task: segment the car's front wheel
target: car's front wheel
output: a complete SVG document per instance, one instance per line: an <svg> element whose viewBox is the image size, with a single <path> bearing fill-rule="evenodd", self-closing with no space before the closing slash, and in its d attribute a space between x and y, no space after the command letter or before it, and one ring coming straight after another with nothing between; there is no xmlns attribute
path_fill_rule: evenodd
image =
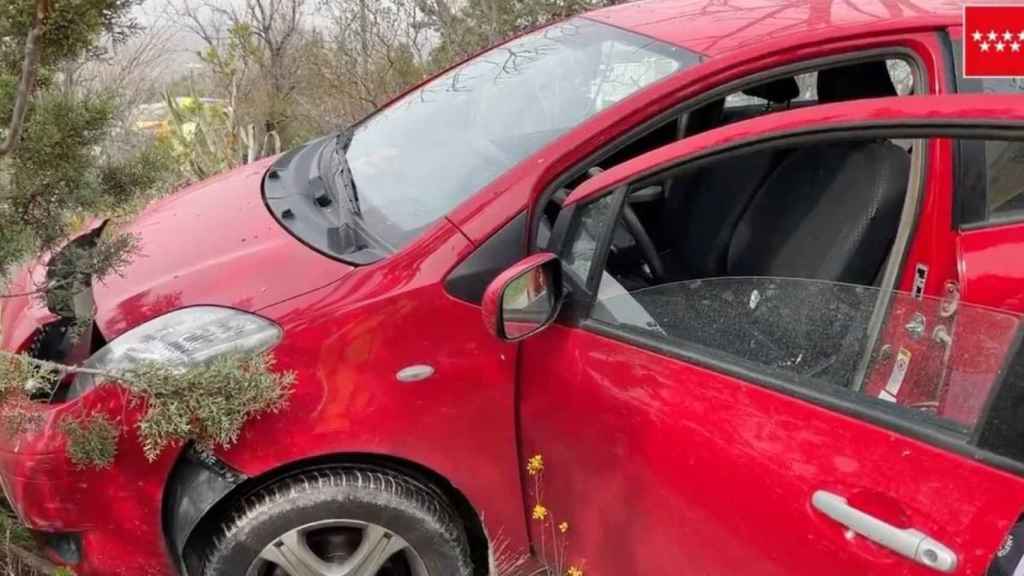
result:
<svg viewBox="0 0 1024 576"><path fill-rule="evenodd" d="M203 573L208 576L471 576L472 569L467 542L459 519L440 495L413 480L387 472L361 469L342 469L307 473L270 486L244 499L218 534L209 551Z"/></svg>

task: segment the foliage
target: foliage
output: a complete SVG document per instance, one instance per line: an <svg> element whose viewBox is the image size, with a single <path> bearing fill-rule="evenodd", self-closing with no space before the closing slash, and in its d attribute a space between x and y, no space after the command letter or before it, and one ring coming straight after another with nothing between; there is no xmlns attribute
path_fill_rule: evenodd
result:
<svg viewBox="0 0 1024 576"><path fill-rule="evenodd" d="M31 533L17 518L7 502L0 498L0 573L4 576L42 576L50 574L57 576L74 576L74 572L68 570L62 572L60 568L53 570L52 565L34 553L35 541Z"/></svg>
<svg viewBox="0 0 1024 576"><path fill-rule="evenodd" d="M101 278L109 273L116 273L126 266L135 252L136 238L131 235L119 235L109 238L101 236L96 242L83 243L73 242L64 247L49 261L45 291L39 295L45 300L49 309L62 317L74 319L77 333L87 327L92 318L89 311L75 310L74 298L92 278Z"/></svg>
<svg viewBox="0 0 1024 576"><path fill-rule="evenodd" d="M182 372L157 364L143 365L128 372L124 377L133 401L144 405L144 413L137 426L147 458L154 461L167 446L194 439L201 449L211 450L217 447L228 447L236 442L244 424L266 412L276 412L284 406L294 382L294 373L273 373L273 362L270 355L225 356Z"/></svg>
<svg viewBox="0 0 1024 576"><path fill-rule="evenodd" d="M0 355L0 430L9 435L16 435L35 430L42 424L42 418L38 408L30 399L30 395L36 390L50 386L60 377L60 372L53 367L34 363L24 356L8 355Z"/></svg>
<svg viewBox="0 0 1024 576"><path fill-rule="evenodd" d="M18 0L0 5L0 113L0 137L5 142L0 152L0 284L17 265L41 253L51 253L41 285L21 287L22 294L11 294L0 288L0 298L37 297L55 314L80 326L88 324L91 309L80 310L75 299L89 283L121 270L135 255L136 238L103 228L103 234L85 236L66 242L92 216L122 216L165 188L174 165L172 145L151 145L130 156L104 153L103 145L111 135L120 95L106 91L68 89L65 63L97 53L102 34L116 45L135 29L128 12L138 0ZM227 357L185 370L147 364L121 374L93 374L128 390L130 402L143 408L137 431L147 457L154 459L168 445L192 439L208 449L236 442L243 423L265 411L280 409L291 387L292 375L272 373L269 356ZM88 369L41 361L22 355L0 354L0 425L8 435L28 432L42 423L41 411L31 395L56 389L62 378ZM61 422L69 457L76 466L107 467L113 462L123 421L100 413L82 413ZM192 123L191 137L177 140L180 147L204 144L210 151L224 148L220 142L211 142L209 125L230 112L196 100L193 104L169 102L179 135ZM237 42L248 43L248 32L239 27ZM199 178L225 166L221 164L202 169Z"/></svg>
<svg viewBox="0 0 1024 576"><path fill-rule="evenodd" d="M276 412L285 406L296 376L290 372L273 372L273 358L268 354L222 356L203 364L182 369L154 363L144 364L120 373L111 373L38 360L22 355L0 353L0 419L9 435L30 431L38 421L38 405L29 401L29 395L34 388L49 388L68 374L85 373L95 376L105 386L119 385L126 390L129 404L142 410L136 426L143 451L148 459L155 460L168 447L192 440L203 450L229 447L236 442L245 423L267 412ZM102 413L90 413L68 417L60 423L61 431L68 437L67 454L76 467L108 468L113 463L123 422Z"/></svg>
<svg viewBox="0 0 1024 576"><path fill-rule="evenodd" d="M174 175L173 145L153 141L137 131L116 130L128 98L112 89L78 83L76 72L83 62L124 43L139 29L129 13L141 0L6 0L0 3L0 299L36 297L63 320L88 321L74 303L86 285L120 270L135 254L135 239L108 225L101 236L86 235L69 242L92 217L122 217L169 187ZM282 406L293 382L292 374L273 374L268 356L226 358L181 372L150 364L122 374L93 374L105 377L104 386L123 386L130 401L142 408L137 430L147 456L154 459L167 445L193 439L206 448L231 445L248 419ZM0 432L11 435L31 432L45 422L43 409L31 396L55 389L65 377L88 370L0 352ZM67 454L73 466L104 468L114 464L125 417L83 410L56 423L67 440ZM11 294L6 285L15 269L40 254L50 254L47 273L38 285L20 286L21 294ZM13 557L14 542L0 542L0 568L11 574L48 573L53 569Z"/></svg>
<svg viewBox="0 0 1024 576"><path fill-rule="evenodd" d="M227 5L212 0L173 0L178 21L207 45L198 53L204 72L198 84L174 95L199 91L230 104L235 129L256 126L258 142L270 129L280 136L283 149L358 121L387 103L390 99L432 74L492 45L531 29L587 10L615 3L620 0L239 0Z"/></svg>
<svg viewBox="0 0 1024 576"><path fill-rule="evenodd" d="M165 98L170 115L169 129L158 137L168 144L177 165L186 169L194 179L201 180L213 174L238 165L241 156L236 149L238 142L234 129L231 113L220 101L206 102L196 96L174 98L167 94Z"/></svg>
<svg viewBox="0 0 1024 576"><path fill-rule="evenodd" d="M45 68L51 68L71 58L95 49L97 37L104 32L120 42L139 29L130 12L142 0L62 0L52 3L52 10L42 41L44 48L41 64ZM0 38L10 41L0 42L0 68L15 77L22 58L22 40L26 37L30 27L35 0L4 0L0 5Z"/></svg>
<svg viewBox="0 0 1024 576"><path fill-rule="evenodd" d="M0 158L0 281L9 275L12 267L37 253L52 250L63 242L88 215L108 213L159 186L169 165L155 149L146 147L132 157L117 159L103 157L101 146L110 133L117 99L115 94L104 92L79 93L56 84L62 62L85 54L96 47L101 33L120 39L136 27L126 13L137 0L77 0L56 2L42 24L41 54L34 84L28 84L28 105L24 120L12 116L19 89L19 80L27 71L21 66L36 0L18 0L0 5L0 135L12 131L15 124L21 126L20 139ZM110 254L84 261L80 275L99 276L112 272L121 259ZM128 250L131 243L121 240L107 246Z"/></svg>
<svg viewBox="0 0 1024 576"><path fill-rule="evenodd" d="M75 418L67 418L61 422L61 430L67 439L67 454L72 464L78 469L92 468L101 469L106 469L112 466L117 453L117 448L120 431L119 425L107 416L100 413L94 413L87 416Z"/></svg>
<svg viewBox="0 0 1024 576"><path fill-rule="evenodd" d="M530 29L594 8L615 3L611 1L593 0L469 0L441 26L441 42L431 54L432 68L441 68L455 61L460 60L489 46Z"/></svg>
<svg viewBox="0 0 1024 576"><path fill-rule="evenodd" d="M33 541L32 535L18 520L5 501L0 506L0 541L21 546L30 546Z"/></svg>

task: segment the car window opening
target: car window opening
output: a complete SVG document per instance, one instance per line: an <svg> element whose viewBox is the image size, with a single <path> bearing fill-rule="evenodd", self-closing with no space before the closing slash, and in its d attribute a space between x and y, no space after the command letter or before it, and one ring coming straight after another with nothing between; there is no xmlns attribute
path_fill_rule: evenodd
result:
<svg viewBox="0 0 1024 576"><path fill-rule="evenodd" d="M661 124L598 162L552 195L543 209L549 225L555 221L562 200L576 187L594 174L683 138L760 116L786 110L848 100L910 95L918 90L913 65L903 58L891 57L839 65L777 78L749 86L684 113ZM772 158L751 158L744 171L755 176L762 176L775 168L784 158L777 156ZM893 143L910 153L912 140L894 139ZM545 246L548 231L541 229L538 233L536 246ZM672 183L666 182L665 203L677 195L671 188Z"/></svg>
<svg viewBox="0 0 1024 576"><path fill-rule="evenodd" d="M897 229L910 175L912 140L870 140L759 150L671 174L640 189L632 189L613 238L607 262L608 272L627 289L638 289L668 282L726 276L789 276L872 286L879 285ZM851 99L890 96L912 91L912 75L882 59L830 68L804 75L815 76L814 101L825 103ZM770 81L743 91L782 104L809 92L789 77ZM686 115L690 135L727 123L724 97ZM570 192L564 188L552 198L556 209ZM799 247L792 234L801 234L812 243ZM603 168L593 167L583 179L599 173ZM541 226L541 236L548 236L551 226ZM835 239L835 246L822 242L827 236ZM837 233L849 228L849 235Z"/></svg>

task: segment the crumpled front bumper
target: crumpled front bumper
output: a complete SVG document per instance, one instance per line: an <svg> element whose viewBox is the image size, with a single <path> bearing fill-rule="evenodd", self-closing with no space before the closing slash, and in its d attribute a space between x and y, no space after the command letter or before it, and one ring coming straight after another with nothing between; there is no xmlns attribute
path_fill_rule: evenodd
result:
<svg viewBox="0 0 1024 576"><path fill-rule="evenodd" d="M102 575L176 574L163 536L161 511L165 483L178 451L169 450L156 462L147 462L134 431L137 413L125 403L124 392L114 386L103 386L72 402L51 404L35 402L29 406L36 419L28 429L14 434L0 425L0 486L16 514L39 538L51 560L71 566L79 576ZM114 464L106 470L77 468L66 455L67 439L62 430L63 421L99 412L121 423L122 431ZM33 297L0 301L0 350L17 353L26 350L40 326L50 318L48 312ZM74 555L68 552L68 543L73 543Z"/></svg>
<svg viewBox="0 0 1024 576"><path fill-rule="evenodd" d="M60 405L41 406L42 424L32 430L14 435L0 434L0 483L13 509L20 519L40 537L51 560L63 564L70 564L79 576L102 575L176 574L163 534L162 511L165 483L176 458L176 451L168 451L154 463L146 461L132 426L135 420L133 411L124 406L122 393L114 387L100 387L78 401ZM62 419L101 411L112 417L121 416L123 427L114 464L107 469L77 468L66 455L66 438L61 430ZM77 554L70 557L53 544L70 537L78 546Z"/></svg>

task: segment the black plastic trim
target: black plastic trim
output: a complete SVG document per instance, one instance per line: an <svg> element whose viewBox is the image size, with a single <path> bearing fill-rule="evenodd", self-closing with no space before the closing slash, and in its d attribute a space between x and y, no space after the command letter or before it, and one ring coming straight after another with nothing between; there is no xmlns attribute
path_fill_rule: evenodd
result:
<svg viewBox="0 0 1024 576"><path fill-rule="evenodd" d="M947 93L956 93L958 90L958 81L956 61L953 44L947 30L940 30L937 33L939 43L943 48L942 59L944 64L947 81L945 86Z"/></svg>
<svg viewBox="0 0 1024 576"><path fill-rule="evenodd" d="M603 227L601 237L595 239L595 258L591 263L585 283L580 285L571 274L562 274L563 282L569 282L569 286L562 289L569 316L563 319L573 322L586 318L596 298L602 272L605 268L607 258L616 228L615 224L624 205L628 186L621 186L609 194L615 195L611 211L612 217L607 225ZM581 205L575 205L565 209L560 213L552 239L551 247L557 246L559 255L564 259L573 246L565 240L575 235L575 230L582 225L582 218L573 217L577 209L583 209L608 195L601 195Z"/></svg>
<svg viewBox="0 0 1024 576"><path fill-rule="evenodd" d="M64 563L71 566L76 566L81 562L82 556L82 539L80 534L74 533L50 533L34 531L35 535L42 540L43 546L59 558Z"/></svg>
<svg viewBox="0 0 1024 576"><path fill-rule="evenodd" d="M987 227L992 225L988 212L986 161L985 142L977 139L958 139L953 149L954 153L954 225L962 229L968 229L974 227Z"/></svg>
<svg viewBox="0 0 1024 576"><path fill-rule="evenodd" d="M324 203L323 198L329 198L321 172L324 154L331 152L336 144L332 137L326 136L300 146L275 161L262 177L262 201L279 226L302 244L328 258L354 266L368 265L384 259L394 252L393 247L387 245L377 237L368 233L361 219L350 215L346 209L333 202Z"/></svg>
<svg viewBox="0 0 1024 576"><path fill-rule="evenodd" d="M1016 210L1015 211L998 213L988 217L984 220L960 225L960 231L969 231L993 228L1010 225L1019 224L1024 222L1024 211Z"/></svg>
<svg viewBox="0 0 1024 576"><path fill-rule="evenodd" d="M204 516L223 498L247 478L210 454L201 452L190 445L181 455L172 470L166 486L163 507L164 532L173 558L184 574L192 573L185 564L185 553L189 538Z"/></svg>
<svg viewBox="0 0 1024 576"><path fill-rule="evenodd" d="M1024 329L1020 329L1017 334L990 399L974 439L974 443L980 448L1024 463L1024 344Z"/></svg>
<svg viewBox="0 0 1024 576"><path fill-rule="evenodd" d="M963 93L982 93L984 90L984 85L982 79L978 78L970 78L964 77L961 73L963 66L963 60L962 39L959 43L955 43L950 40L950 44L954 67L954 76L957 80L957 91Z"/></svg>
<svg viewBox="0 0 1024 576"><path fill-rule="evenodd" d="M447 292L454 297L469 303L479 305L482 301L483 295L487 287L500 273L526 256L526 232L527 214L525 210L515 217L478 247L451 272L444 281L444 286Z"/></svg>

